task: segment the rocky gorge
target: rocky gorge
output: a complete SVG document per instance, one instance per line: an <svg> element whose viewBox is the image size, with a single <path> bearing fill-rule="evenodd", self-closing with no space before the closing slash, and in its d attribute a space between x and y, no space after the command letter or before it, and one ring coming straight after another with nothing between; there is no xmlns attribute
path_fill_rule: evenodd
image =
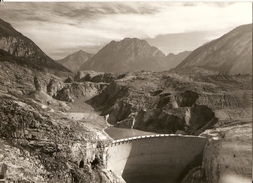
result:
<svg viewBox="0 0 253 183"><path fill-rule="evenodd" d="M204 179L208 182L215 182L228 172L249 178L251 172L249 167L251 158L251 130L251 76L245 75L206 75L186 78L176 74L167 73L139 72L120 74L112 74L89 72L81 72L63 79L36 70L36 77L34 77L35 70L21 64L1 61L1 72L1 138L2 142L1 151L1 170L5 169L3 176L6 181L41 182L123 182L123 179L108 171L103 160L104 149L112 140L103 130L107 126L103 116L109 114L108 122L116 127L132 128L161 133L201 135L210 139L205 149L202 166L191 170L182 181L200 182ZM241 158L236 160L245 162L238 168L238 163L230 166L230 159L223 157L229 151L233 159L234 155ZM240 142L237 146L231 145L236 137ZM230 168L221 168L219 172L215 173L217 166ZM82 117L77 117L78 113L82 113ZM15 67L16 73L10 72ZM12 172L20 172L18 176ZM212 133L213 129L219 132ZM241 151L241 145L245 150ZM240 153L244 153L243 158ZM17 159L13 157L21 157Z"/></svg>
<svg viewBox="0 0 253 183"><path fill-rule="evenodd" d="M189 70L185 68L170 71L156 72L143 70L115 73L107 73L91 71L79 71L75 73L70 72L63 66L57 69L58 64L44 54L35 44L15 31L7 31L13 27L0 21L2 29L0 43L0 154L0 182L52 182L85 183L95 182L108 183L112 182L119 183L126 181L108 168L107 161L110 155L106 150L114 141L104 130L110 126L128 129L132 129L161 134L182 136L187 139L189 135L198 138L205 138L206 144L194 161L187 164L175 179L182 183L212 183L249 182L251 178L252 166L252 75L245 73L227 73L200 67L195 65ZM196 144L187 143L187 147L194 148ZM154 55L161 55L157 50L152 49ZM132 50L131 44L126 44L127 50ZM159 146L159 139L155 139L155 144ZM152 152L154 150L143 144ZM184 145L178 147L184 150ZM151 52L146 50L145 55Z"/></svg>

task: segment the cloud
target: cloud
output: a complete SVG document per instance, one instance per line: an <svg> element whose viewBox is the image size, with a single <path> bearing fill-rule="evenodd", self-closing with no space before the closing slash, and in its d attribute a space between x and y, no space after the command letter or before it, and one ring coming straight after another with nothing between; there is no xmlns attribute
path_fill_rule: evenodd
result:
<svg viewBox="0 0 253 183"><path fill-rule="evenodd" d="M0 17L9 22L19 31L30 38L44 50L50 56L67 49L95 47L101 46L113 40L119 40L128 37L137 37L142 39L155 38L160 35L177 34L184 34L193 32L214 32L213 36L209 34L207 38L201 37L202 40L209 40L219 35L220 36L233 28L242 24L251 23L252 9L251 3L183 3L161 2L106 2L102 3L90 2L66 3L68 2L58 3L47 3L31 2L29 3L5 3L0 12Z"/></svg>

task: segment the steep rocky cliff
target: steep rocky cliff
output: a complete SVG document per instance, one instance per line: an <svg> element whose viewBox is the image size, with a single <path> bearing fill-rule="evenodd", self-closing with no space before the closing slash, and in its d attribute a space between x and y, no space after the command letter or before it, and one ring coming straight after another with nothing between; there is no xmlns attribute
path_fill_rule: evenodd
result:
<svg viewBox="0 0 253 183"><path fill-rule="evenodd" d="M236 182L244 183L251 182L252 170L252 123L248 123L241 121L233 121L234 124L218 125L215 126L215 129L205 131L205 132L200 135L208 138L208 142L204 150L203 155L203 159L202 166L197 167L190 170L184 178L181 183L238 183Z"/></svg>
<svg viewBox="0 0 253 183"><path fill-rule="evenodd" d="M204 152L203 167L205 171L206 177L209 183L224 182L237 182L246 182L251 181L252 167L252 144L251 146L252 138L252 124L242 125L238 124L238 126L218 128L214 131L208 131L214 137L211 137L209 142L206 147ZM218 135L213 135L218 132Z"/></svg>

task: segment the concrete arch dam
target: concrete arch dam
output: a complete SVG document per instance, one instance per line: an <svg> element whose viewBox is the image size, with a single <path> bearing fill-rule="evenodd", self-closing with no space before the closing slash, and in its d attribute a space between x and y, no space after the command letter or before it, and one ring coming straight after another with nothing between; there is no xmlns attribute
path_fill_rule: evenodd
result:
<svg viewBox="0 0 253 183"><path fill-rule="evenodd" d="M187 168L193 162L196 162L196 157L201 157L197 164L195 163L195 166L200 166L202 159L201 155L207 141L207 139L203 137L178 135L167 135L152 135L129 138L115 141L107 147L107 168L123 178L128 183L164 183L177 183L180 176Z"/></svg>

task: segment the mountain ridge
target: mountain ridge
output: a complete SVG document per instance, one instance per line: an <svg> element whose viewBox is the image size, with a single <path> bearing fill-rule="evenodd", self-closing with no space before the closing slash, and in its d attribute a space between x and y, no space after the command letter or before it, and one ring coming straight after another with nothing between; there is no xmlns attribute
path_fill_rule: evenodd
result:
<svg viewBox="0 0 253 183"><path fill-rule="evenodd" d="M206 69L223 73L234 74L252 74L252 24L245 24L247 25L242 25L236 28L225 34L219 38L212 41L203 45L196 49L173 70L189 69L188 70L194 67L198 67Z"/></svg>
<svg viewBox="0 0 253 183"><path fill-rule="evenodd" d="M0 49L4 50L5 51L18 58L23 58L39 66L46 68L50 70L51 69L66 72L70 72L69 70L60 64L56 62L42 51L32 40L25 36L21 33L14 29L12 25L10 23L3 21L5 20L0 19Z"/></svg>
<svg viewBox="0 0 253 183"><path fill-rule="evenodd" d="M94 54L92 53L88 53L80 49L80 50L69 55L63 58L64 59L57 60L55 61L61 64L67 68L72 71L75 71L80 68L80 66L91 58Z"/></svg>
<svg viewBox="0 0 253 183"><path fill-rule="evenodd" d="M171 53L169 53L166 57L167 61L171 63L170 64L172 68L172 69L176 67L178 65L188 56L189 56L189 54L193 51L184 51L177 54Z"/></svg>
<svg viewBox="0 0 253 183"><path fill-rule="evenodd" d="M100 72L130 72L139 70L154 71L161 71L168 70L172 68L169 61L167 61L165 54L157 48L153 46L149 45L147 41L136 38L125 38L120 41L112 41L102 48L90 59L86 62L78 69L79 71L86 70L92 70Z"/></svg>

